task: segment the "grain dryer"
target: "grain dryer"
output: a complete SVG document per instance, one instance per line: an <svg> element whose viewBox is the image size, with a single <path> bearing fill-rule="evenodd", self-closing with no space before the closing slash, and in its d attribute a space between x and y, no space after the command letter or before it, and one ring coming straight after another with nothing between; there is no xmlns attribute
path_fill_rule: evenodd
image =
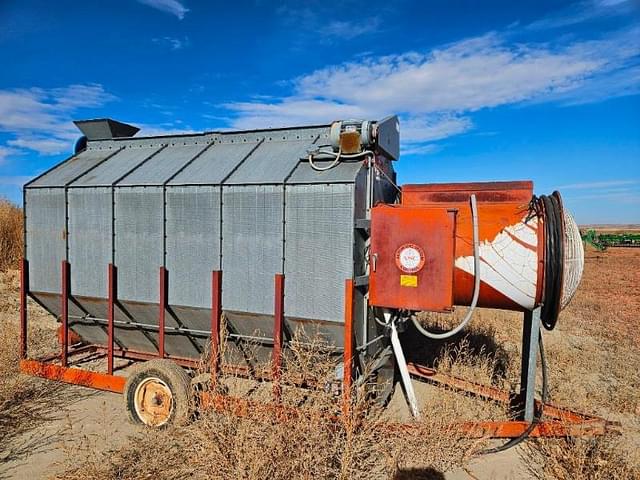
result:
<svg viewBox="0 0 640 480"><path fill-rule="evenodd" d="M564 210L560 194L534 196L531 181L397 186L394 164L400 157L400 127L396 116L379 121L343 120L328 125L235 132L215 132L136 138L137 128L107 118L75 122L83 134L73 156L28 183L24 188L25 252L22 275L22 370L37 375L124 393L132 419L157 426L185 415L180 384L186 377L181 367L191 368L208 354L212 378L224 370L256 376L255 363L271 359L273 367L268 379L278 385L288 343L297 331L320 336L336 363L336 373L347 395L353 382L371 381L380 384L379 394L384 402L396 380L402 381L412 413L419 415L410 377L475 389L479 396L505 395L450 379L406 360L402 338L422 335L436 340L454 336L473 320L475 308L488 307L524 312L522 384L519 394L521 420L472 425L470 433L513 438L532 431L537 410L534 395L536 352L541 325L550 330L578 287L583 267L582 243L574 219ZM32 298L60 320L61 352L44 360L28 358L26 297ZM418 311L452 312L456 305L469 307L461 323L450 331L429 331L415 318ZM551 408L556 423L532 434L580 432L587 417ZM114 357L142 362L128 381L114 370ZM86 352L106 358L105 372L79 368ZM220 355L221 318L225 318L225 355ZM256 355L248 359L243 344L257 345ZM591 418L591 429L605 428Z"/></svg>

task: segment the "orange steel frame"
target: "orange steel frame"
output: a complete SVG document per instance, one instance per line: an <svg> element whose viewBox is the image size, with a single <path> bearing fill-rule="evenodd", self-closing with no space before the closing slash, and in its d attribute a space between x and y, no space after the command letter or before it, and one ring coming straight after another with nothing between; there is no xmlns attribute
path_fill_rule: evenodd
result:
<svg viewBox="0 0 640 480"><path fill-rule="evenodd" d="M124 376L114 374L114 358L133 360L147 360L160 357L168 358L185 367L195 368L200 364L197 360L167 355L161 340L157 354L114 348L114 318L117 301L117 268L110 264L108 268L108 345L87 345L70 348L67 304L70 296L69 285L70 264L62 261L62 322L61 349L60 353L37 359L28 359L28 329L27 306L28 284L28 262L24 258L21 262L20 313L20 370L25 374L115 393L123 393L126 380ZM276 419L283 420L305 414L303 409L285 406L280 403L281 389L281 365L283 341L285 275L277 274L274 280L275 305L274 326L274 348L271 372L253 373L243 366L222 364L219 345L220 333L222 271L212 271L211 364L212 383L216 382L220 372L273 382L273 403L264 403L217 393L201 393L200 404L204 407L243 417L257 411L270 413ZM543 408L546 419L538 422L528 436L536 437L596 436L615 431L619 424L595 417L537 401L537 409ZM507 404L513 396L508 392L440 373L428 367L409 363L410 374L416 379L489 400ZM344 337L342 415L348 414L352 403L353 365L355 358L354 313L354 281L348 278L345 283ZM470 438L516 438L526 431L530 424L524 421L508 420L498 421L460 422L456 427ZM82 354L92 354L107 358L107 372L92 371L74 366L72 360ZM160 275L161 300L159 314L161 320L166 305L167 271L161 268ZM414 424L389 423L386 427L392 430L419 428ZM327 420L338 421L339 416L327 416ZM77 363L83 363L82 357Z"/></svg>

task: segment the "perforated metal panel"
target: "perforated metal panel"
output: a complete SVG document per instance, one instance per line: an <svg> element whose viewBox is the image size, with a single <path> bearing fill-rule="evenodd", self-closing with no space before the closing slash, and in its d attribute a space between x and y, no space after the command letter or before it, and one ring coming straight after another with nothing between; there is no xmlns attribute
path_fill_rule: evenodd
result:
<svg viewBox="0 0 640 480"><path fill-rule="evenodd" d="M29 262L29 291L40 292L61 293L61 262L66 258L65 223L65 193L63 188L41 188L26 190L27 258Z"/></svg>
<svg viewBox="0 0 640 480"><path fill-rule="evenodd" d="M223 280L223 309L262 314L274 314L274 274L282 272L283 238L283 188L279 186L257 186L235 186L223 187L223 237L222 260Z"/></svg>
<svg viewBox="0 0 640 480"><path fill-rule="evenodd" d="M285 260L286 292L285 312L286 316L335 321L343 321L344 280L353 276L353 223L353 184L331 184L329 185L306 185L286 186Z"/></svg>
<svg viewBox="0 0 640 480"><path fill-rule="evenodd" d="M163 187L116 187L115 192L115 263L118 268L118 293L120 299L141 302L159 302L159 269L163 264Z"/></svg>
<svg viewBox="0 0 640 480"><path fill-rule="evenodd" d="M107 187L96 187L98 188L68 189L69 235L69 261L72 266L71 273L71 290L74 295L103 298L107 298L107 266L111 262L112 250L112 200L111 189Z"/></svg>
<svg viewBox="0 0 640 480"><path fill-rule="evenodd" d="M166 254L166 265L169 272L169 302L173 305L204 307L209 308L211 303L211 271L220 268L220 187L206 186L189 186L187 187L167 187L166 194Z"/></svg>

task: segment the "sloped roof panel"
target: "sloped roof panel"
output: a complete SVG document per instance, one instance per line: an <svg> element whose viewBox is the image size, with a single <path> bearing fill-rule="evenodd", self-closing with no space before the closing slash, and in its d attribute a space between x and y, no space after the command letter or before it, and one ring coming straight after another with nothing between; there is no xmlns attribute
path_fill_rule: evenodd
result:
<svg viewBox="0 0 640 480"><path fill-rule="evenodd" d="M343 161L328 170L320 171L313 169L308 161L301 161L286 183L289 184L309 184L332 183L351 183L355 182L356 177L363 164L361 160L357 161ZM313 161L318 168L327 168L333 161Z"/></svg>
<svg viewBox="0 0 640 480"><path fill-rule="evenodd" d="M307 155L307 151L313 146L313 140L304 140L291 141L264 141L251 155L224 183L229 184L276 184L283 183L294 169L299 161Z"/></svg>
<svg viewBox="0 0 640 480"><path fill-rule="evenodd" d="M157 146L151 147L141 147L131 146L123 149L100 165L73 182L70 186L74 187L83 186L109 186L153 155L159 151L161 147Z"/></svg>
<svg viewBox="0 0 640 480"><path fill-rule="evenodd" d="M209 146L203 141L201 144L184 145L174 146L170 145L159 152L128 175L117 184L121 186L130 185L161 185L199 154Z"/></svg>
<svg viewBox="0 0 640 480"><path fill-rule="evenodd" d="M205 151L182 171L171 180L168 185L190 184L211 185L218 185L254 150L261 140L256 138L246 142L238 143L217 143L213 145Z"/></svg>
<svg viewBox="0 0 640 480"><path fill-rule="evenodd" d="M68 159L41 177L29 184L27 188L32 187L62 187L98 164L117 151L117 149L108 149L110 150L88 151L86 150Z"/></svg>

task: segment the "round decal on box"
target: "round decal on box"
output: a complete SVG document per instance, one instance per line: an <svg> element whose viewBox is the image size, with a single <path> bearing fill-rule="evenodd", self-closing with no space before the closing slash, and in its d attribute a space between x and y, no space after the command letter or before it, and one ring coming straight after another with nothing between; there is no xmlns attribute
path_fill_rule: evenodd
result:
<svg viewBox="0 0 640 480"><path fill-rule="evenodd" d="M419 246L415 244L404 244L397 249L396 254L396 264L399 269L406 273L414 273L419 271L423 268L425 261L425 254L423 249Z"/></svg>

